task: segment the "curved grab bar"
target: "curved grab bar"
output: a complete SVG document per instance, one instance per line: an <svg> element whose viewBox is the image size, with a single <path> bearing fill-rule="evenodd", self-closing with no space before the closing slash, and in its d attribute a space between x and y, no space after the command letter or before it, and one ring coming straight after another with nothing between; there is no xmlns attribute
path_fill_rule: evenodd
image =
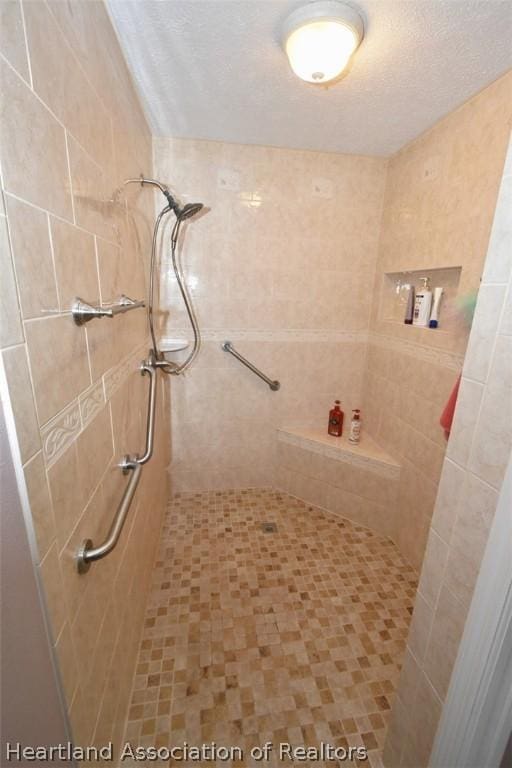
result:
<svg viewBox="0 0 512 768"><path fill-rule="evenodd" d="M233 346L230 341L225 341L222 345L223 350L230 353L244 365L264 381L265 381L271 390L276 391L280 389L280 382L277 380L272 380L264 374L237 351Z"/></svg>
<svg viewBox="0 0 512 768"><path fill-rule="evenodd" d="M128 463L125 456L125 462L123 466L123 472L133 472L124 492L106 540L100 546L94 547L91 539L85 539L82 543L77 553L77 569L80 574L84 574L89 570L91 563L104 557L112 551L116 545L118 541L134 495L138 485L142 471L142 464Z"/></svg>
<svg viewBox="0 0 512 768"><path fill-rule="evenodd" d="M112 551L118 542L122 530L134 495L138 485L144 464L152 457L154 443L157 385L156 368L154 356L152 351L148 359L142 362L140 369L142 375L149 374L150 380L147 416L146 444L144 454L132 456L126 454L120 464L124 474L132 473L117 510L106 540L99 547L94 547L92 539L85 539L81 544L76 556L78 573L83 574L89 570L91 563L104 557Z"/></svg>

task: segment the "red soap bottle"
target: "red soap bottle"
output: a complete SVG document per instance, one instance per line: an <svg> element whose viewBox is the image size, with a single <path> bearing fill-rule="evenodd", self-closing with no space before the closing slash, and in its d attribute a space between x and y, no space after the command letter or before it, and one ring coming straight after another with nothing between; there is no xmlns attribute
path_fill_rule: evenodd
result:
<svg viewBox="0 0 512 768"><path fill-rule="evenodd" d="M333 436L342 437L343 420L344 416L343 412L340 408L340 400L335 400L334 408L330 410L329 415L328 430L328 434Z"/></svg>

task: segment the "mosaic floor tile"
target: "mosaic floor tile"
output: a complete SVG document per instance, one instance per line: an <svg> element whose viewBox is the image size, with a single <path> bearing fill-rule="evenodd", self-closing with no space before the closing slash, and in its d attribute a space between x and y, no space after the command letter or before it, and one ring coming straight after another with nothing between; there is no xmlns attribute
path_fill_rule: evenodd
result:
<svg viewBox="0 0 512 768"><path fill-rule="evenodd" d="M171 765L291 765L310 766L337 765L337 760L277 759L278 744L319 747L322 743L344 748L366 746L369 758L360 764L378 767L394 690L397 682L417 584L415 571L404 562L393 543L367 529L270 489L184 494L175 498L168 510L147 609L125 738L133 745L160 747L211 744L241 747L244 760L164 762ZM275 746L268 761L255 761L249 751L269 741ZM275 523L278 530L269 533L261 529L263 523Z"/></svg>

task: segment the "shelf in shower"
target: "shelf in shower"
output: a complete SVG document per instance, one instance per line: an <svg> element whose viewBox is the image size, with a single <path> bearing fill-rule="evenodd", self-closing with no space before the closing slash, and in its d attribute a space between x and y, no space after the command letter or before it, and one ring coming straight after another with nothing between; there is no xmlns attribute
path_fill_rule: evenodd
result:
<svg viewBox="0 0 512 768"><path fill-rule="evenodd" d="M462 267L458 265L406 270L383 273L380 298L379 318L381 323L404 323L404 319L409 291L411 283L417 290L421 285L421 277L428 277L430 282L430 288L432 292L436 286L443 286L439 325L434 331L438 336L440 332L455 333L459 330L461 312L457 304ZM412 325L405 325L406 329L412 330ZM432 334L433 329L428 329L428 333ZM420 327L414 326L415 330Z"/></svg>
<svg viewBox="0 0 512 768"><path fill-rule="evenodd" d="M286 427L277 429L278 441L288 443L338 461L354 465L362 469L391 477L398 477L401 467L400 463L383 449L368 435L364 434L359 444L351 444L347 437L334 437L327 434L325 430L315 427Z"/></svg>
<svg viewBox="0 0 512 768"><path fill-rule="evenodd" d="M187 339L177 338L168 338L166 337L159 340L159 350L163 353L170 353L180 351L185 349L189 347L190 343Z"/></svg>

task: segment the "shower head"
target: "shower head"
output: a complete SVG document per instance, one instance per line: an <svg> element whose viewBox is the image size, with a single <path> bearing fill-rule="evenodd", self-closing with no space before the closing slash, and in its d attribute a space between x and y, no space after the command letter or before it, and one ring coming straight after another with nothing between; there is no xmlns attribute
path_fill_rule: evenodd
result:
<svg viewBox="0 0 512 768"><path fill-rule="evenodd" d="M138 178L129 179L125 180L124 185L137 183L142 186L147 185L155 186L160 190L167 200L169 209L173 211L180 222L192 217L204 207L202 203L189 203L181 207L178 202L173 196L166 185L159 181L154 179L147 178L142 175Z"/></svg>
<svg viewBox="0 0 512 768"><path fill-rule="evenodd" d="M188 203L181 207L175 199L166 188L163 193L167 199L170 208L175 213L176 217L179 221L183 221L193 216L203 208L203 203Z"/></svg>
<svg viewBox="0 0 512 768"><path fill-rule="evenodd" d="M202 203L189 203L180 208L175 209L175 213L178 219L182 221L192 217L200 211L204 207Z"/></svg>

